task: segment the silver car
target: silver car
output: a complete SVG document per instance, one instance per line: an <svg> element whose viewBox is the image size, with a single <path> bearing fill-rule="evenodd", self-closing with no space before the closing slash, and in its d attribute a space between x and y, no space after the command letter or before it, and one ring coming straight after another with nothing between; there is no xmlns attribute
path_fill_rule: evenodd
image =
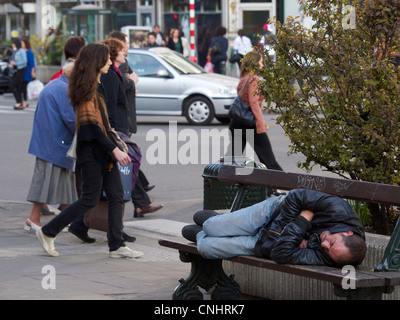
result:
<svg viewBox="0 0 400 320"><path fill-rule="evenodd" d="M237 94L237 86L239 79L218 74L208 73L198 65L185 58L181 55L167 48L133 49L129 50L127 60L131 68L139 77L139 81L137 85L136 107L138 115L184 115L190 124L199 125L209 124L215 118L224 123L229 123L228 110Z"/></svg>

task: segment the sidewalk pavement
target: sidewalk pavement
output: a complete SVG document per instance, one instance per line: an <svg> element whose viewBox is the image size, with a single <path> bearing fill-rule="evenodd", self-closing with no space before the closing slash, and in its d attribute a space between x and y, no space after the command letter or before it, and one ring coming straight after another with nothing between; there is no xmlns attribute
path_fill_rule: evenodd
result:
<svg viewBox="0 0 400 320"><path fill-rule="evenodd" d="M33 231L27 231L23 228L25 219L29 216L32 205L27 202L16 202L0 200L0 300L46 299L69 300L171 300L174 288L179 284L178 279L188 277L190 270L190 264L182 263L176 250L165 248L158 245L158 239L163 238L177 240L182 239L180 232L185 223L163 219L142 218L137 220L126 216L125 224L125 232L138 238L134 243L127 243L132 249L144 252L142 257L134 260L109 258L106 233L90 229L88 234L97 240L92 244L86 244L68 232L63 232L58 235L55 241L56 250L60 253L60 257L50 257L42 249ZM42 223L49 221L53 216L41 216ZM55 282L55 290L51 287Z"/></svg>

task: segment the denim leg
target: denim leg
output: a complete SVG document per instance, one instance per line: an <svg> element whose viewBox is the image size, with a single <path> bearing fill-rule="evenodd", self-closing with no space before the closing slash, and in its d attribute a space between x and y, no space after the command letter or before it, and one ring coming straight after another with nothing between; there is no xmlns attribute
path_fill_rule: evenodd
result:
<svg viewBox="0 0 400 320"><path fill-rule="evenodd" d="M258 232L269 220L277 207L283 200L285 196L271 198L249 207L225 214L212 217L205 221L203 225L203 230L197 234L197 247L200 254L206 258L213 259L219 259L230 258L239 255L255 255L254 249L258 238Z"/></svg>
<svg viewBox="0 0 400 320"><path fill-rule="evenodd" d="M254 249L258 236L257 234L253 235L244 236L224 237L212 237L206 236L205 232L203 230L197 234L197 248L200 254L204 257L210 259L222 259L229 258L240 255L255 255Z"/></svg>
<svg viewBox="0 0 400 320"><path fill-rule="evenodd" d="M232 212L212 217L206 220L203 225L203 230L207 236L218 237L247 236L256 234L261 227L267 223L277 207L283 200L285 196L281 196L279 197L273 197L251 206Z"/></svg>

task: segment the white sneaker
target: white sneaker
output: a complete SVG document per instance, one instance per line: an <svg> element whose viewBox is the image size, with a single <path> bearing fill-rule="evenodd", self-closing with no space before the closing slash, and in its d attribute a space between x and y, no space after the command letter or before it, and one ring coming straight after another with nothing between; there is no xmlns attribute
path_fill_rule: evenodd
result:
<svg viewBox="0 0 400 320"><path fill-rule="evenodd" d="M143 254L143 252L135 251L126 246L122 246L116 250L110 252L110 258L138 258L142 256Z"/></svg>
<svg viewBox="0 0 400 320"><path fill-rule="evenodd" d="M49 237L44 234L43 233L41 229L40 229L36 231L36 235L38 239L46 253L47 253L51 256L55 257L59 256L59 254L55 249L54 242L55 238L53 238Z"/></svg>

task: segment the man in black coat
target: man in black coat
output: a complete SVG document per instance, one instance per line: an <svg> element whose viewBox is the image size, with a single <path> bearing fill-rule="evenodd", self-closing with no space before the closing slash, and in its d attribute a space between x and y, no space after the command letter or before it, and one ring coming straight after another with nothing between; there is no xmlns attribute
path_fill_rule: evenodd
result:
<svg viewBox="0 0 400 320"><path fill-rule="evenodd" d="M114 99L118 97L118 102L122 94L125 98L124 105L122 105L118 108L119 112L124 118L121 120L124 126L126 125L126 130L117 130L124 133L128 136L128 137L137 132L136 101L136 85L139 80L138 76L132 71L127 61L119 66L122 84L120 91L122 92L113 95ZM158 205L152 205L150 198L147 193L155 187L150 184L142 170L139 171L135 186L132 191L132 201L135 207L133 215L137 218L143 217L146 214L160 210L163 206L162 204ZM129 46L125 34L119 31L114 31L110 33L109 37L123 41L125 44L124 53L126 57L128 54ZM111 79L111 76L106 76L102 77L103 88L108 88L112 83L106 83L107 79ZM113 125L112 120L110 115L110 124ZM115 119L119 119L117 114ZM105 81L103 85L103 78ZM122 97L120 101L124 100Z"/></svg>
<svg viewBox="0 0 400 320"><path fill-rule="evenodd" d="M271 259L279 263L313 265L342 266L347 264L358 265L364 259L366 250L364 230L358 217L349 204L341 198L312 190L295 189L280 197L274 197L249 207L225 214L219 215L211 211L200 211L194 215L194 221L199 225L183 227L182 234L189 240L196 240L199 252L206 258L215 259L229 258L239 255L253 255Z"/></svg>

